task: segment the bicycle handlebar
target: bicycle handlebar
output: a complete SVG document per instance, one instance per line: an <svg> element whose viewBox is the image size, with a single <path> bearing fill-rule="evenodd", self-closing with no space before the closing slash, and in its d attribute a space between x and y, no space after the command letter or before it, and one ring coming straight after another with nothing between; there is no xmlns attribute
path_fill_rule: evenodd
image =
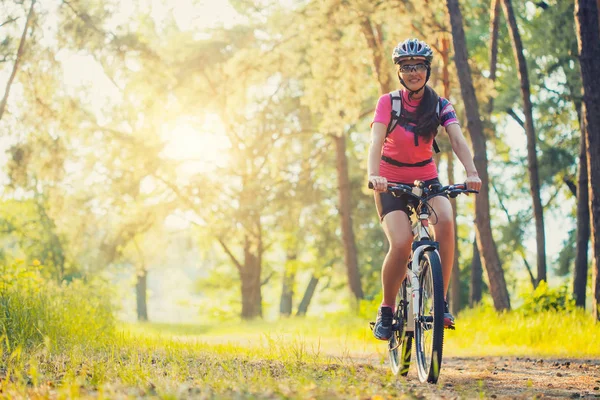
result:
<svg viewBox="0 0 600 400"><path fill-rule="evenodd" d="M413 186L402 184L389 183L388 186L387 192L393 195L398 195L407 194L420 200L425 198L426 199L445 194L451 197L455 197L462 193L474 193L478 195L479 191L467 189L466 183L443 186L438 188L436 187L423 187L423 195L419 196L413 193ZM373 189L373 185L370 181L368 184L369 189Z"/></svg>

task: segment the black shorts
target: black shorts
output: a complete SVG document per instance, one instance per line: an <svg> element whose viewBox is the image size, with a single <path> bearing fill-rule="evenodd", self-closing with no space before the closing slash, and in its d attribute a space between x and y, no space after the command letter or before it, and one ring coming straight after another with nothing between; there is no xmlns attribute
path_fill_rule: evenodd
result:
<svg viewBox="0 0 600 400"><path fill-rule="evenodd" d="M386 214L397 210L405 212L410 217L411 213L412 213L408 205L412 204L415 208L418 204L417 200L413 197L407 196L396 197L389 193L375 193L375 199L377 211L382 222ZM424 181L425 187L435 184L441 184L438 178L433 179ZM411 186L415 186L412 184L405 184ZM447 197L445 194L441 196Z"/></svg>

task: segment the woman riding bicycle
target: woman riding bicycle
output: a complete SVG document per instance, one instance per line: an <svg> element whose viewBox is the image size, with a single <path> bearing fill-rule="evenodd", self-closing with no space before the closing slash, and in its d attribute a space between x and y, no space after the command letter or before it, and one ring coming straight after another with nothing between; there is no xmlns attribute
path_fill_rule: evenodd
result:
<svg viewBox="0 0 600 400"><path fill-rule="evenodd" d="M405 89L400 91L401 99L401 111L391 132L386 132L392 121L392 94L385 94L379 98L372 124L372 140L369 152L368 165L369 182L373 185L377 211L390 246L382 267L383 298L373 331L376 339L387 340L392 336L392 325L396 296L407 271L407 264L411 251L412 235L408 205L409 200L405 197L395 197L386 192L389 183L400 183L411 185L416 180L424 181L426 186L439 183L437 168L432 158L432 148L438 126L442 125L448 134L452 148L466 170L467 189L480 190L481 182L472 159L471 153L458 123L454 109L448 100L440 97L426 84L430 77L433 52L428 44L416 39L407 39L396 46L392 55L394 64L398 65L398 78ZM431 221L435 237L439 243L444 285L444 300L447 294L454 258L454 225L452 207L447 197L437 196L429 202L433 211ZM454 320L445 301L444 325L454 326Z"/></svg>

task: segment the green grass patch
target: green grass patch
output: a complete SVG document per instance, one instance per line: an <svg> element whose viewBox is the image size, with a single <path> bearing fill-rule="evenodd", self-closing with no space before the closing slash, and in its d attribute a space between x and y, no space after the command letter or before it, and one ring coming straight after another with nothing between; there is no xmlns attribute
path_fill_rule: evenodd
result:
<svg viewBox="0 0 600 400"><path fill-rule="evenodd" d="M12 368L2 383L2 395L9 397L78 397L111 398L127 396L134 398L286 398L369 398L376 395L414 397L414 392L406 383L393 379L387 369L356 361L338 359L309 352L296 352L275 340L262 346L250 348L233 345L211 345L122 333L94 349L74 347L67 352L48 356L44 351L37 351L27 355L22 369Z"/></svg>
<svg viewBox="0 0 600 400"><path fill-rule="evenodd" d="M588 358L600 358L600 324L594 322L592 316L581 311L548 311L527 315L517 311L498 313L487 306L461 312L457 318L457 329L453 331L446 330L444 351L447 356L530 356ZM329 315L322 318L294 318L268 322L264 321L220 323L213 325L159 324L152 323L128 325L124 328L131 332L158 337L175 337L183 341L210 344L235 344L246 348L263 347L268 339L276 339L278 343L298 348L301 344L306 349L328 355L336 354L342 357L354 357L378 354L383 362L387 356L385 345L374 339L368 326L369 318L344 315Z"/></svg>
<svg viewBox="0 0 600 400"><path fill-rule="evenodd" d="M326 315L322 318L292 318L273 321L232 322L200 325L187 324L115 324L103 289L91 283L76 282L60 286L44 282L34 266L26 267L12 266L0 281L1 324L4 335L0 371L0 398L155 398L168 399L191 398L291 398L353 398L362 399L439 397L442 387L415 384L414 376L408 380L393 378L387 364L386 343L375 340L368 327L369 315ZM542 312L526 315L521 312L497 313L487 307L462 312L458 317L456 331L446 331L444 356L526 356L570 358L600 358L600 326L590 316L580 312ZM465 386L465 397L476 395L480 389L476 381Z"/></svg>
<svg viewBox="0 0 600 400"><path fill-rule="evenodd" d="M113 333L114 322L113 311L108 300L109 296L105 287L100 281L84 282L79 280L61 285L43 278L43 267L36 262L32 265L27 265L21 261L11 265L0 266L0 333L1 337L0 346L3 356L19 349L27 349L41 345L58 349L75 344L84 344L94 340L103 340Z"/></svg>
<svg viewBox="0 0 600 400"><path fill-rule="evenodd" d="M596 323L591 315L580 311L546 311L529 315L518 312L498 313L488 308L479 308L462 312L457 320L458 326L457 331L446 331L445 350L448 355L472 356L491 355L513 355L580 358L600 358L600 323Z"/></svg>

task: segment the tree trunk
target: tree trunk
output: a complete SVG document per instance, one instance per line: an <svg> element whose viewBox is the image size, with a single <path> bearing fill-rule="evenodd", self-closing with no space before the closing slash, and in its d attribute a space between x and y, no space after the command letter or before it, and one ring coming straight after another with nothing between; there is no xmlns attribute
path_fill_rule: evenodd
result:
<svg viewBox="0 0 600 400"><path fill-rule="evenodd" d="M3 115L6 108L7 103L11 87L14 80L18 71L19 66L22 60L24 52L27 33L32 22L34 14L34 6L36 1L32 0L28 14L20 41L15 60L12 70L7 82L4 95L0 103L0 121Z"/></svg>
<svg viewBox="0 0 600 400"><path fill-rule="evenodd" d="M260 254L253 245L253 240L247 235L245 240L244 257L244 265L240 272L241 282L242 310L241 315L242 319L250 320L258 317L262 317L261 272L261 265Z"/></svg>
<svg viewBox="0 0 600 400"><path fill-rule="evenodd" d="M470 307L473 307L480 303L482 298L482 289L483 283L482 276L483 274L482 263L476 240L473 240L473 255L471 269L471 277L470 292L469 303Z"/></svg>
<svg viewBox="0 0 600 400"><path fill-rule="evenodd" d="M302 299L298 307L296 315L299 316L305 316L311 301L316 289L319 279L313 274L308 284Z"/></svg>
<svg viewBox="0 0 600 400"><path fill-rule="evenodd" d="M351 211L352 211L351 198L351 191L346 150L346 139L343 134L339 136L334 136L334 140L336 149L336 159L338 180L339 188L338 192L339 196L339 210L341 221L342 233L345 255L345 261L349 285L352 293L356 299L361 299L364 297L358 265L357 251L353 229Z"/></svg>
<svg viewBox="0 0 600 400"><path fill-rule="evenodd" d="M586 129L583 117L580 120L581 135L580 146L580 160L578 173L577 200L577 226L576 249L576 256L574 268L573 297L578 307L585 308L586 302L586 295L588 268L588 246L590 234L590 226L589 203L587 161L585 133Z"/></svg>
<svg viewBox="0 0 600 400"><path fill-rule="evenodd" d="M483 257L483 262L490 284L490 290L496 310L510 309L510 301L502 267L499 258L497 250L492 234L490 218L488 164L487 157L486 142L479 113L478 104L472 81L470 67L468 63L468 54L461 12L459 7L458 0L447 0L447 5L451 21L456 64L463 98L467 115L467 126L473 145L475 155L474 162L479 173L482 183L480 194L476 196L476 237L479 250Z"/></svg>
<svg viewBox="0 0 600 400"><path fill-rule="evenodd" d="M245 234L244 255L244 260L243 264L239 262L227 245L222 237L217 237L217 239L238 270L241 282L241 290L242 310L241 315L242 319L253 319L257 317L262 317L262 297L261 292L262 284L261 279L263 246L261 237L260 219L256 220L257 231L255 236L249 233Z"/></svg>
<svg viewBox="0 0 600 400"><path fill-rule="evenodd" d="M147 270L142 267L137 271L136 290L137 314L138 321L148 321L147 300Z"/></svg>
<svg viewBox="0 0 600 400"><path fill-rule="evenodd" d="M593 271L593 312L596 320L600 321L600 275L599 271L600 265L600 62L600 38L598 4L596 0L576 0L575 7L575 21L576 25L584 96L586 144L587 148L589 204L591 242L593 253L592 265Z"/></svg>
<svg viewBox="0 0 600 400"><path fill-rule="evenodd" d="M389 72L389 68L385 60L382 41L383 41L381 25L376 25L374 29L372 22L368 17L364 17L361 22L361 28L364 36L371 51L374 70L379 84L381 94L392 92L392 81Z"/></svg>
<svg viewBox="0 0 600 400"><path fill-rule="evenodd" d="M461 291L460 268L458 261L459 257L458 240L458 229L455 229L455 248L453 266L451 278L450 293L450 303L451 311L455 316L461 310L460 296ZM448 99L450 95L449 55L450 52L448 36L444 34L441 39L441 44L442 50L441 54L442 58L442 77L444 92L444 97ZM448 184L455 184L454 171L454 154L451 148L447 153L447 168ZM456 198L450 198L453 211L453 225L457 228L457 205Z"/></svg>
<svg viewBox="0 0 600 400"><path fill-rule="evenodd" d="M458 229L456 229L454 237L455 241L455 248L450 290L450 301L451 311L455 316L460 311L461 307L460 297L461 293L461 285L459 260L458 239ZM447 166L448 180L448 184L452 184L455 183L454 174L454 168L453 151L447 152L448 158ZM451 198L450 200L453 211L453 221L455 228L457 227L457 205L456 198Z"/></svg>
<svg viewBox="0 0 600 400"><path fill-rule="evenodd" d="M523 52L523 47L512 5L511 0L502 0L503 9L508 23L515 59L517 63L524 107L526 136L527 136L527 141L528 166L530 182L530 191L533 202L533 210L535 219L537 251L537 274L536 287L539 282L547 280L546 266L545 237L543 215L543 209L541 200L537 158L536 134L533 122L532 107L529 81L526 61Z"/></svg>
<svg viewBox="0 0 600 400"><path fill-rule="evenodd" d="M280 301L280 316L291 316L292 312L293 302L294 289L295 273L295 268L290 268L290 264L297 259L297 255L294 253L288 253L287 258L286 268L283 275L282 282L282 291Z"/></svg>
<svg viewBox="0 0 600 400"><path fill-rule="evenodd" d="M491 8L490 29L490 79L494 85L496 81L498 45L499 28L500 10L500 0L492 0ZM494 105L494 96L490 95L488 102L487 115L485 116L485 120L489 120L493 111Z"/></svg>

